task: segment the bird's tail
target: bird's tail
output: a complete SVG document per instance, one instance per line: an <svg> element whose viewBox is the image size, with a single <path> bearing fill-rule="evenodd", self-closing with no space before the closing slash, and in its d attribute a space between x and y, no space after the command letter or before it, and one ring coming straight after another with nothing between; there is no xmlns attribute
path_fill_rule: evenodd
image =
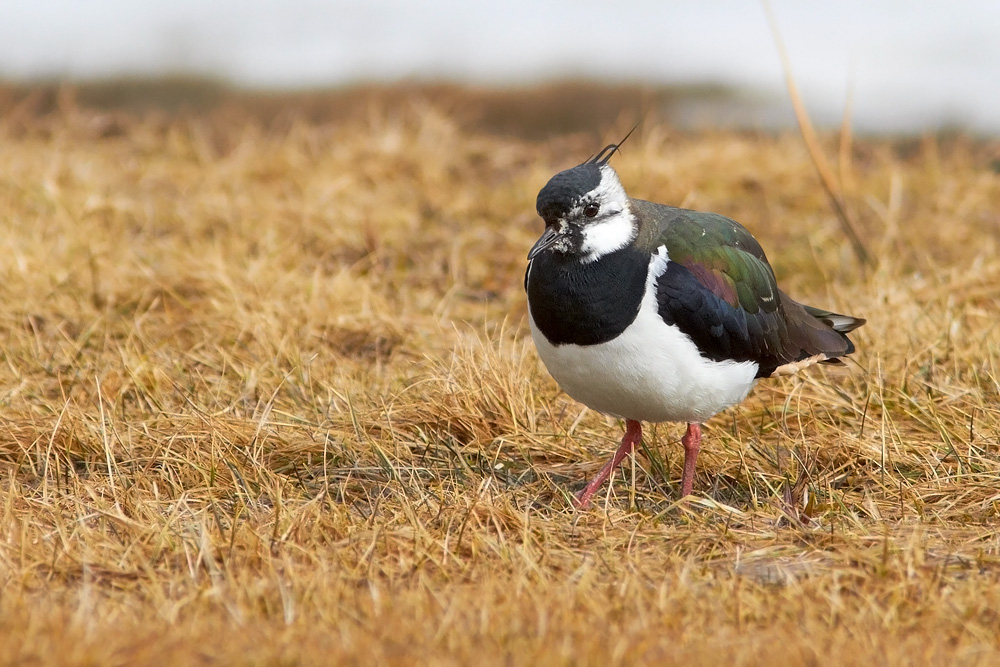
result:
<svg viewBox="0 0 1000 667"><path fill-rule="evenodd" d="M828 354L829 358L822 362L833 364L840 363L837 357L852 354L855 350L855 346L846 334L858 328L866 323L865 319L840 314L809 306L803 305L804 310L809 314L837 333L846 344L846 349L836 354Z"/></svg>
<svg viewBox="0 0 1000 667"><path fill-rule="evenodd" d="M866 323L866 319L844 315L808 306L803 305L804 309L811 315L830 327L835 331L845 334L854 330Z"/></svg>

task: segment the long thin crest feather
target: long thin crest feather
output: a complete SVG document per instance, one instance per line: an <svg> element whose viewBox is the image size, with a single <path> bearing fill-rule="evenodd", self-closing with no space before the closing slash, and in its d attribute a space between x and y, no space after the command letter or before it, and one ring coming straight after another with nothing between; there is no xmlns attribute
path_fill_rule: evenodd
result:
<svg viewBox="0 0 1000 667"><path fill-rule="evenodd" d="M591 164L602 165L607 164L611 157L617 152L619 152L621 147L638 127L639 123L636 123L629 131L622 140L617 143L613 143L606 146L595 155L588 159L584 164Z"/></svg>

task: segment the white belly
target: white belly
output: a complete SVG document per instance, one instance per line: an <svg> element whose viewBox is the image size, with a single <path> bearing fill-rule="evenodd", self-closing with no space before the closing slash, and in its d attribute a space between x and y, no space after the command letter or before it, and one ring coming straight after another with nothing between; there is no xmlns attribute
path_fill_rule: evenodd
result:
<svg viewBox="0 0 1000 667"><path fill-rule="evenodd" d="M642 421L701 422L744 399L756 382L757 364L752 362L716 362L701 356L692 340L678 329L665 324L659 315L652 286L662 269L654 258L647 284L647 289L636 319L620 336L606 343L584 346L569 344L553 346L537 328L529 313L530 327L539 355L550 373L568 395L592 409L617 417Z"/></svg>

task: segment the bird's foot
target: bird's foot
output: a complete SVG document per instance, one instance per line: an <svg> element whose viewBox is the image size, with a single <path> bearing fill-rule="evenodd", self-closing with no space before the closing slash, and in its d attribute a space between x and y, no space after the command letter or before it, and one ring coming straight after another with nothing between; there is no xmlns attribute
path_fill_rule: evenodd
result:
<svg viewBox="0 0 1000 667"><path fill-rule="evenodd" d="M613 471L629 453L633 451L635 445L641 440L642 430L641 423L634 420L626 420L626 431L621 442L612 459L607 462L593 479L576 497L576 506L581 509L588 507L591 496L607 481Z"/></svg>
<svg viewBox="0 0 1000 667"><path fill-rule="evenodd" d="M681 498L692 494L697 457L700 449L701 435L701 425L697 423L689 423L685 434L682 438L682 442L685 452L684 468L683 469Z"/></svg>

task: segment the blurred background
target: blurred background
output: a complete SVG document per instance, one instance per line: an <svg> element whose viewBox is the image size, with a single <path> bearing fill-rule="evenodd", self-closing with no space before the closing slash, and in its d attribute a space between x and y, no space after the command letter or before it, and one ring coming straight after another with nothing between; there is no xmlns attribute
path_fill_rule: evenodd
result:
<svg viewBox="0 0 1000 667"><path fill-rule="evenodd" d="M44 0L5 3L0 24L0 79L8 88L69 81L109 91L108 81L119 81L126 96L154 97L149 81L172 85L173 96L184 99L216 95L218 86L258 92L342 89L349 86L455 84L489 90L534 87L558 81L617 86L626 105L630 94L666 108L672 121L682 126L777 128L794 124L780 60L762 3L751 0L721 0L709 3L620 0L616 3L582 0L513 0L506 2L367 0L214 0L138 0ZM878 2L847 0L831 3L774 0L771 6L786 45L796 80L815 123L838 125L849 99L856 132L893 134L954 129L992 135L1000 133L1000 2L989 0ZM587 104L595 88L562 89L570 105Z"/></svg>

